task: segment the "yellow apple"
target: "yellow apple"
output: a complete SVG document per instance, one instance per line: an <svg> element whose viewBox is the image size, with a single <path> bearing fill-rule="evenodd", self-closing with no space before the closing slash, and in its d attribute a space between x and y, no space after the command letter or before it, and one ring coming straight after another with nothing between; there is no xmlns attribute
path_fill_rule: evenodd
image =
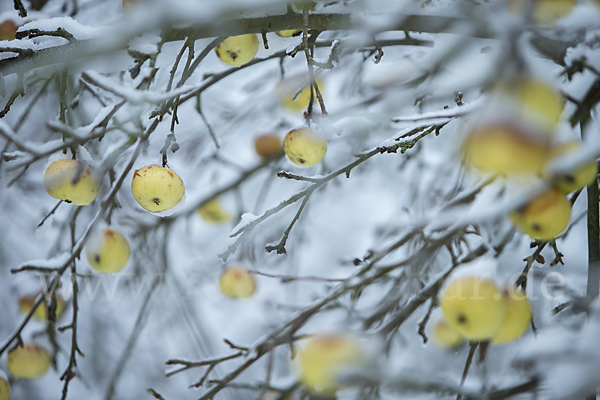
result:
<svg viewBox="0 0 600 400"><path fill-rule="evenodd" d="M27 314L31 309L35 302L37 298L41 293L25 295L19 298L19 309L22 313ZM47 320L48 318L46 302L42 302L37 308L32 316L40 320ZM56 308L55 312L56 316L56 319L60 318L65 308L65 303L62 297L58 294L56 294Z"/></svg>
<svg viewBox="0 0 600 400"><path fill-rule="evenodd" d="M506 313L506 302L501 292L493 281L479 277L469 276L450 282L441 296L440 305L447 322L460 333L471 340L483 341L491 339L499 330L504 320Z"/></svg>
<svg viewBox="0 0 600 400"><path fill-rule="evenodd" d="M174 207L181 201L185 193L184 183L176 173L169 169L158 165L148 165L135 171L132 181L131 189L134 197L141 206L149 212L158 213Z"/></svg>
<svg viewBox="0 0 600 400"><path fill-rule="evenodd" d="M568 225L571 215L571 204L564 193L555 188L551 188L530 201L522 207L509 213L509 217L512 222L519 231L528 235L534 239L545 240L549 240L560 234Z"/></svg>
<svg viewBox="0 0 600 400"><path fill-rule="evenodd" d="M234 36L229 37L214 48L215 52L218 58L224 62L231 65L240 66L248 63L255 57L258 51L259 41L256 34L248 34L244 35Z"/></svg>
<svg viewBox="0 0 600 400"><path fill-rule="evenodd" d="M80 206L84 205L88 205L98 196L101 184L100 179L94 170L88 165L80 161L69 159L59 159L51 164L46 170L44 174L44 186L49 195L65 202Z"/></svg>
<svg viewBox="0 0 600 400"><path fill-rule="evenodd" d="M539 175L551 157L551 145L550 141L524 131L516 125L505 123L493 123L489 125L480 125L468 133L467 137L463 144L463 162L467 165L483 172L492 173L500 175L515 174L528 174Z"/></svg>
<svg viewBox="0 0 600 400"><path fill-rule="evenodd" d="M11 388L6 375L4 371L0 370L0 400L9 400L11 396Z"/></svg>
<svg viewBox="0 0 600 400"><path fill-rule="evenodd" d="M9 371L14 378L34 379L44 375L49 368L51 363L51 359L47 350L42 346L32 343L26 343L21 347L17 347L8 353L6 364Z"/></svg>
<svg viewBox="0 0 600 400"><path fill-rule="evenodd" d="M554 135L554 128L559 121L564 108L564 100L562 95L553 87L547 83L527 75L525 75L500 85L493 94L500 96L517 113L516 117L525 122L541 125L542 130L547 134Z"/></svg>
<svg viewBox="0 0 600 400"><path fill-rule="evenodd" d="M204 220L211 223L218 223L227 221L231 219L231 215L226 211L222 207L220 201L217 199L213 199L198 208L197 211L202 218Z"/></svg>
<svg viewBox="0 0 600 400"><path fill-rule="evenodd" d="M5 40L9 41L15 39L15 36L18 28L16 24L11 20L5 20L4 22L0 23L0 41Z"/></svg>
<svg viewBox="0 0 600 400"><path fill-rule="evenodd" d="M219 284L221 291L225 296L233 298L247 298L253 295L256 289L256 282L254 276L246 268L239 266L232 266L224 269L219 280Z"/></svg>
<svg viewBox="0 0 600 400"><path fill-rule="evenodd" d="M109 228L105 228L97 231L91 236L86 245L86 254L89 264L97 271L103 273L113 273L122 269L128 262L130 255L130 247L126 238L119 231Z"/></svg>
<svg viewBox="0 0 600 400"><path fill-rule="evenodd" d="M566 193L567 193L581 189L597 179L598 169L595 161L591 161L576 169L556 178L553 183L559 189ZM553 156L558 157L577 151L577 149L581 148L581 143L577 141L572 141L561 144L555 147L553 151Z"/></svg>
<svg viewBox="0 0 600 400"><path fill-rule="evenodd" d="M297 365L301 383L309 390L323 396L331 396L342 387L339 381L340 375L349 370L364 367L365 353L358 340L353 336L342 334L317 335L299 350Z"/></svg>
<svg viewBox="0 0 600 400"><path fill-rule="evenodd" d="M552 24L561 18L568 15L577 4L577 0L534 0L530 3L533 5L532 14L533 21L538 24L548 25ZM508 0L508 10L513 14L521 14L526 11L530 0Z"/></svg>
<svg viewBox="0 0 600 400"><path fill-rule="evenodd" d="M441 348L449 349L453 349L463 344L466 340L465 336L449 324L441 317L434 325L432 332L432 336L434 344Z"/></svg>
<svg viewBox="0 0 600 400"><path fill-rule="evenodd" d="M319 132L311 128L302 128L292 130L285 136L283 144L284 150L289 159L296 164L303 166L312 166L320 162L325 156L327 149L327 141Z"/></svg>
<svg viewBox="0 0 600 400"><path fill-rule="evenodd" d="M311 86L308 80L308 77L304 75L297 75L285 79L279 82L275 90L280 100L283 107L291 111L297 112L306 108L310 102L311 94ZM315 81L319 87L319 89L323 94L323 83L319 78ZM315 96L314 101L315 106L318 104Z"/></svg>
<svg viewBox="0 0 600 400"><path fill-rule="evenodd" d="M299 29L293 29L289 30L285 30L279 31L274 32L279 36L285 38L294 37L292 36L297 36L303 33L303 30Z"/></svg>
<svg viewBox="0 0 600 400"><path fill-rule="evenodd" d="M499 331L493 337L491 341L498 344L512 341L517 339L525 333L531 324L532 316L532 311L530 303L525 293L522 289L509 289L505 295L507 309L505 318Z"/></svg>
<svg viewBox="0 0 600 400"><path fill-rule="evenodd" d="M277 134L273 133L269 133L257 137L254 142L255 150L257 154L261 157L265 159L269 159L274 157L278 155L282 152L282 144L281 140Z"/></svg>

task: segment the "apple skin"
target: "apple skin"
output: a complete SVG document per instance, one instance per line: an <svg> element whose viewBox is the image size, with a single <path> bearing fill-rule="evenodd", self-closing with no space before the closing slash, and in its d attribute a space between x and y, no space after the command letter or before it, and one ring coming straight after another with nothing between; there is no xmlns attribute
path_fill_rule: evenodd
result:
<svg viewBox="0 0 600 400"><path fill-rule="evenodd" d="M265 134L259 136L255 138L254 144L255 150L258 155L264 159L270 159L280 155L283 149L281 140L277 134L273 133Z"/></svg>
<svg viewBox="0 0 600 400"><path fill-rule="evenodd" d="M512 290L510 289L505 295L507 306L507 310L505 318L499 331L492 338L491 342L497 344L506 343L517 339L525 333L531 324L533 315L531 305L525 293L522 289Z"/></svg>
<svg viewBox="0 0 600 400"><path fill-rule="evenodd" d="M251 61L257 54L259 45L259 41L256 34L247 34L245 35L233 36L229 37L214 48L215 52L218 58L224 62L231 65L238 66L244 65Z"/></svg>
<svg viewBox="0 0 600 400"><path fill-rule="evenodd" d="M37 294L25 295L19 298L19 309L22 313L27 314L31 309L40 293L35 293ZM35 311L33 315L34 318L45 321L48 319L46 303L42 302ZM61 296L57 294L56 297L56 308L55 312L57 321L63 313L65 308L65 304L64 300Z"/></svg>
<svg viewBox="0 0 600 400"><path fill-rule="evenodd" d="M591 161L575 170L558 177L553 182L555 187L566 193L569 193L583 188L597 179L598 171L597 165L595 161ZM559 157L576 151L583 145L578 141L570 141L556 146L553 152L553 157Z"/></svg>
<svg viewBox="0 0 600 400"><path fill-rule="evenodd" d="M292 29L288 30L276 31L275 33L279 36L283 38L287 38L295 36L298 36L303 33L303 30L299 29Z"/></svg>
<svg viewBox="0 0 600 400"><path fill-rule="evenodd" d="M9 400L11 396L11 388L6 375L4 371L0 370L0 400Z"/></svg>
<svg viewBox="0 0 600 400"><path fill-rule="evenodd" d="M44 174L44 186L49 195L59 200L76 205L81 206L88 205L98 196L101 184L100 178L98 176L90 166L80 161L69 159L60 159L53 162L46 170Z"/></svg>
<svg viewBox="0 0 600 400"><path fill-rule="evenodd" d="M561 18L567 16L577 4L577 0L534 0L532 14L533 20L536 24L545 25L551 25ZM508 10L513 14L520 14L525 12L528 1L526 0L508 0Z"/></svg>
<svg viewBox="0 0 600 400"><path fill-rule="evenodd" d="M8 369L12 376L16 378L31 379L39 378L46 373L50 366L51 362L50 356L47 350L42 346L32 343L26 343L21 347L17 347L8 353L6 363Z"/></svg>
<svg viewBox="0 0 600 400"><path fill-rule="evenodd" d="M509 81L497 88L495 94L510 106L517 115L515 116L520 120L527 121L531 124L537 124L545 135L554 136L554 129L559 122L564 108L564 98L554 87L545 82L528 75L525 75Z"/></svg>
<svg viewBox="0 0 600 400"><path fill-rule="evenodd" d="M128 262L130 255L130 247L126 238L119 231L109 228L105 228L97 231L91 236L86 245L86 256L89 263L96 271L103 273L113 273L122 269Z"/></svg>
<svg viewBox="0 0 600 400"><path fill-rule="evenodd" d="M519 231L530 236L531 238L541 240L551 240L565 230L570 220L571 214L571 204L564 193L555 188L551 188L530 201L522 207L509 213L509 217L511 221Z"/></svg>
<svg viewBox="0 0 600 400"><path fill-rule="evenodd" d="M215 198L203 205L198 208L197 211L201 218L207 222L215 224L228 221L231 219L231 215L223 209L219 200Z"/></svg>
<svg viewBox="0 0 600 400"><path fill-rule="evenodd" d="M219 286L222 293L226 296L232 298L238 298L238 299L251 297L256 292L256 282L254 277L246 268L239 266L232 266L224 269L219 279Z"/></svg>
<svg viewBox="0 0 600 400"><path fill-rule="evenodd" d="M174 207L181 201L185 193L185 188L182 180L176 173L169 169L158 165L148 165L134 172L132 181L131 190L137 202L146 210L153 213L158 213Z"/></svg>
<svg viewBox="0 0 600 400"><path fill-rule="evenodd" d="M321 396L330 397L334 396L336 391L343 386L337 381L339 374L350 368L359 368L364 365L365 355L361 345L356 338L349 335L339 334L328 334L314 337L304 346L299 350L298 357L298 370L300 377L300 381L308 390Z"/></svg>
<svg viewBox="0 0 600 400"><path fill-rule="evenodd" d="M450 282L441 296L440 303L446 322L467 338L471 340L484 341L491 339L499 330L505 318L507 305L503 295L494 282L479 277L471 276Z"/></svg>
<svg viewBox="0 0 600 400"><path fill-rule="evenodd" d="M460 333L443 319L440 319L434 326L432 332L432 338L434 344L441 348L448 349L454 349L462 345L466 340L465 336Z"/></svg>
<svg viewBox="0 0 600 400"><path fill-rule="evenodd" d="M286 109L295 112L303 111L309 104L311 96L311 85L308 81L308 77L303 74L287 78L278 83L275 89L275 91L281 102L282 106ZM316 82L319 87L319 89L323 94L323 83L320 79L316 79ZM315 107L318 101L315 96L314 101Z"/></svg>
<svg viewBox="0 0 600 400"><path fill-rule="evenodd" d="M327 140L318 132L311 128L301 128L292 130L285 136L283 144L284 150L290 161L298 165L307 167L315 165L323 159L327 150Z"/></svg>
<svg viewBox="0 0 600 400"><path fill-rule="evenodd" d="M0 41L6 40L7 41L14 40L16 37L16 33L18 28L16 24L11 20L5 20L4 22L0 23Z"/></svg>

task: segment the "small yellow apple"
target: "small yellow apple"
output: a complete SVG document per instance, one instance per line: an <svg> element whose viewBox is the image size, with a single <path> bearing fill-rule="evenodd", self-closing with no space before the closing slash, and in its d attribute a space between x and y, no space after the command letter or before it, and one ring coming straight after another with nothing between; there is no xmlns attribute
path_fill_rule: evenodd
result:
<svg viewBox="0 0 600 400"><path fill-rule="evenodd" d="M545 240L549 240L560 234L568 225L571 215L571 204L564 193L555 188L551 188L530 201L522 207L509 213L509 217L512 222L519 231L528 235L534 239Z"/></svg>
<svg viewBox="0 0 600 400"><path fill-rule="evenodd" d="M231 266L224 269L219 280L219 284L221 291L225 296L233 298L247 298L253 295L256 290L256 282L254 276L246 268L239 266Z"/></svg>
<svg viewBox="0 0 600 400"><path fill-rule="evenodd" d="M128 262L130 255L130 247L126 238L121 233L114 229L106 228L97 231L91 236L86 245L86 254L89 264L97 271L103 273L113 273L122 269Z"/></svg>
<svg viewBox="0 0 600 400"><path fill-rule="evenodd" d="M331 396L343 386L339 381L340 376L348 370L364 368L365 352L357 338L344 334L323 334L310 339L308 343L299 350L297 363L300 381L309 390L322 396Z"/></svg>
<svg viewBox="0 0 600 400"><path fill-rule="evenodd" d="M525 293L522 289L509 289L505 295L507 310L505 318L499 331L493 337L491 341L497 344L509 342L517 339L523 335L530 326L533 314L530 303Z"/></svg>
<svg viewBox="0 0 600 400"><path fill-rule="evenodd" d="M493 281L474 276L469 276L450 282L441 296L440 305L447 322L460 333L471 340L483 341L491 339L499 330L504 320L506 313L506 302L501 292Z"/></svg>
<svg viewBox="0 0 600 400"><path fill-rule="evenodd" d="M269 133L257 137L254 142L255 150L257 154L261 157L265 159L269 159L274 157L278 155L282 152L282 144L281 140L277 134L273 133Z"/></svg>
<svg viewBox="0 0 600 400"><path fill-rule="evenodd" d="M568 15L577 4L577 0L534 0L531 2L533 7L532 12L533 21L538 24L547 25L553 24L559 19ZM531 0L508 0L508 10L513 14L521 14L525 12L530 1Z"/></svg>
<svg viewBox="0 0 600 400"><path fill-rule="evenodd" d="M49 195L65 202L80 206L84 205L88 205L98 196L101 184L100 179L94 170L88 165L80 161L69 159L60 159L51 163L44 173L44 186Z"/></svg>
<svg viewBox="0 0 600 400"><path fill-rule="evenodd" d="M466 340L465 336L449 324L441 317L434 325L432 332L432 336L434 344L441 348L448 349L453 349L458 347L463 344Z"/></svg>
<svg viewBox="0 0 600 400"><path fill-rule="evenodd" d="M158 165L148 165L135 171L132 181L131 189L134 197L141 206L149 212L158 213L174 207L181 201L185 193L184 183L176 173L169 169Z"/></svg>
<svg viewBox="0 0 600 400"><path fill-rule="evenodd" d="M303 30L299 29L293 29L289 30L285 30L279 31L274 32L279 36L285 38L293 37L294 36L298 36L303 33Z"/></svg>
<svg viewBox="0 0 600 400"><path fill-rule="evenodd" d="M521 120L540 125L547 134L553 135L555 126L559 121L564 108L564 98L554 87L545 82L528 75L524 75L503 84L496 88L496 95L503 96L503 100L509 104L517 114L516 117Z"/></svg>
<svg viewBox="0 0 600 400"><path fill-rule="evenodd" d="M597 179L598 171L597 165L595 161L592 161L574 170L556 178L554 181L554 186L566 193L567 193L581 189ZM558 157L577 151L577 149L581 148L581 142L577 141L570 141L557 146L553 151L553 156Z"/></svg>
<svg viewBox="0 0 600 400"><path fill-rule="evenodd" d="M283 107L291 111L298 112L306 108L310 102L312 87L308 80L308 77L304 75L297 75L285 79L279 82L276 87L275 91L280 100ZM323 83L319 78L315 81L319 87L319 89L323 94ZM314 101L315 107L317 104L317 100L315 96Z"/></svg>
<svg viewBox="0 0 600 400"><path fill-rule="evenodd" d="M14 378L34 379L44 375L49 368L51 363L51 359L47 350L42 346L32 343L26 343L21 347L17 347L8 353L6 364L9 371Z"/></svg>
<svg viewBox="0 0 600 400"><path fill-rule="evenodd" d="M483 172L492 173L500 175L515 174L528 174L539 175L551 157L551 141L533 135L528 132L523 131L519 126L505 123L494 123L490 125L481 125L469 132L463 146L463 162L467 165Z"/></svg>
<svg viewBox="0 0 600 400"><path fill-rule="evenodd" d="M5 40L9 41L15 39L16 33L18 28L16 24L11 20L5 20L4 22L0 23L0 41Z"/></svg>
<svg viewBox="0 0 600 400"><path fill-rule="evenodd" d="M11 388L6 375L4 371L0 370L0 400L9 400L11 396Z"/></svg>
<svg viewBox="0 0 600 400"><path fill-rule="evenodd" d="M35 302L36 298L42 293L35 293L37 294L24 295L19 298L19 309L22 313L27 314L31 309ZM37 308L32 316L40 320L44 320L44 321L48 319L47 308L46 303L42 302ZM62 297L58 294L56 294L56 308L55 312L56 316L56 319L60 318L65 308L65 303Z"/></svg>
<svg viewBox="0 0 600 400"><path fill-rule="evenodd" d="M325 156L327 149L327 141L319 132L311 128L302 128L292 130L285 136L283 144L284 150L289 159L296 164L302 166L312 166L320 162Z"/></svg>
<svg viewBox="0 0 600 400"><path fill-rule="evenodd" d="M219 223L227 221L231 219L231 215L223 209L219 200L215 198L216 199L211 200L198 208L197 211L203 220L212 223Z"/></svg>
<svg viewBox="0 0 600 400"><path fill-rule="evenodd" d="M248 63L255 57L258 51L259 41L256 34L248 34L244 35L234 36L229 37L214 48L215 52L218 58L224 62L231 65L240 66Z"/></svg>

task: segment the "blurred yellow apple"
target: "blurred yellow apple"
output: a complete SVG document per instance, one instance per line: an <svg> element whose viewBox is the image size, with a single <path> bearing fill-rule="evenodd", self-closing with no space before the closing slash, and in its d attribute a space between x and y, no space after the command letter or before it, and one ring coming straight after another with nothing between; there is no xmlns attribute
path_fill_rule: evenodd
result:
<svg viewBox="0 0 600 400"><path fill-rule="evenodd" d="M197 211L203 220L212 223L218 223L227 221L231 219L231 215L223 209L219 200L215 198L216 199L211 200L198 208Z"/></svg>
<svg viewBox="0 0 600 400"><path fill-rule="evenodd" d="M0 400L9 400L11 396L11 390L10 385L8 381L8 379L4 371L0 370Z"/></svg>
<svg viewBox="0 0 600 400"><path fill-rule="evenodd" d="M18 28L16 24L11 20L5 20L4 22L0 23L0 41L5 40L9 41L15 39L15 36Z"/></svg>
<svg viewBox="0 0 600 400"><path fill-rule="evenodd" d="M530 303L525 293L522 289L509 289L505 296L507 307L505 318L499 331L493 337L491 341L498 344L512 341L517 339L525 333L531 324L532 316L532 311Z"/></svg>
<svg viewBox="0 0 600 400"><path fill-rule="evenodd" d="M553 135L555 126L559 121L564 108L564 100L562 95L553 87L549 84L533 77L526 75L507 82L498 86L494 94L501 96L504 101L517 113L516 117L524 122L541 125L542 130L547 134Z"/></svg>
<svg viewBox="0 0 600 400"><path fill-rule="evenodd" d="M289 30L285 30L279 31L274 32L279 36L284 38L288 38L293 36L297 36L303 33L303 30L299 29L293 29Z"/></svg>
<svg viewBox="0 0 600 400"><path fill-rule="evenodd" d="M515 174L527 174L539 175L551 157L551 144L549 140L537 137L522 130L518 126L505 123L494 123L490 125L481 125L469 132L463 146L463 162L467 165L483 172L492 173L500 175Z"/></svg>
<svg viewBox="0 0 600 400"><path fill-rule="evenodd" d="M493 281L479 277L469 276L450 282L441 296L440 305L447 322L460 333L471 340L483 341L491 339L499 330L504 320L506 313L506 302L501 292Z"/></svg>
<svg viewBox="0 0 600 400"><path fill-rule="evenodd" d="M248 34L244 35L234 36L229 37L214 48L215 52L218 58L224 62L231 65L240 66L248 63L255 57L258 51L259 41L256 34Z"/></svg>
<svg viewBox="0 0 600 400"><path fill-rule="evenodd" d="M134 197L141 206L149 212L158 213L174 207L181 201L185 193L184 183L176 173L169 169L158 165L148 165L135 171L132 181L131 189Z"/></svg>
<svg viewBox="0 0 600 400"><path fill-rule="evenodd" d="M576 169L556 178L553 183L559 189L566 193L567 193L581 189L597 179L598 171L597 165L595 161L591 161L587 163ZM581 142L577 141L571 141L562 144L555 147L552 153L554 157L559 157L577 151L581 146Z"/></svg>
<svg viewBox="0 0 600 400"><path fill-rule="evenodd" d="M27 314L31 309L34 304L36 299L42 293L35 293L37 294L24 295L19 298L19 309L22 313ZM36 319L43 320L47 320L48 318L46 302L42 302L35 311L33 315ZM65 303L62 297L58 294L56 294L56 309L55 311L56 319L60 318L65 308Z"/></svg>
<svg viewBox="0 0 600 400"><path fill-rule="evenodd" d="M278 135L274 133L270 133L261 135L255 138L254 144L256 153L261 157L265 159L269 159L274 157L278 155L282 152L282 142Z"/></svg>
<svg viewBox="0 0 600 400"><path fill-rule="evenodd" d="M509 213L509 217L512 222L519 231L528 235L534 239L545 240L549 240L560 234L568 225L571 215L571 204L564 193L555 188L551 188L530 201L522 207Z"/></svg>
<svg viewBox="0 0 600 400"><path fill-rule="evenodd" d="M552 24L559 19L568 15L577 4L577 0L508 0L507 6L509 11L513 14L521 14L526 12L528 5L532 3L532 18L535 23L546 25Z"/></svg>
<svg viewBox="0 0 600 400"><path fill-rule="evenodd" d="M365 353L358 339L352 336L344 334L323 334L310 339L308 343L299 350L297 364L301 382L308 390L323 396L331 396L343 386L339 381L340 376L345 372L364 367Z"/></svg>
<svg viewBox="0 0 600 400"><path fill-rule="evenodd" d="M101 184L100 178L89 165L79 161L70 159L60 159L51 163L44 173L44 186L49 195L65 202L80 206L84 205L88 205L98 196Z"/></svg>
<svg viewBox="0 0 600 400"><path fill-rule="evenodd" d="M302 75L296 75L280 81L276 87L275 91L280 99L283 107L291 111L300 111L306 108L310 102L312 87L309 82L308 76ZM323 83L319 78L315 81L319 87L319 89L323 94ZM315 96L314 101L315 106L318 104Z"/></svg>
<svg viewBox="0 0 600 400"><path fill-rule="evenodd" d="M86 254L89 264L97 271L103 273L113 273L122 269L128 262L130 255L130 248L127 239L119 232L110 228L105 228L97 231L90 237L86 245Z"/></svg>
<svg viewBox="0 0 600 400"><path fill-rule="evenodd" d="M284 150L289 159L296 164L303 166L312 166L320 162L325 156L327 149L327 141L319 132L311 128L302 128L292 130L285 136L283 144Z"/></svg>
<svg viewBox="0 0 600 400"><path fill-rule="evenodd" d="M449 349L453 349L461 345L466 341L466 337L453 327L449 324L441 317L434 325L432 332L432 336L434 344L441 348Z"/></svg>
<svg viewBox="0 0 600 400"><path fill-rule="evenodd" d="M225 296L233 298L247 298L253 295L256 289L256 282L254 277L246 268L239 266L231 266L224 269L219 279L219 283L221 291Z"/></svg>
<svg viewBox="0 0 600 400"><path fill-rule="evenodd" d="M26 343L21 347L17 347L8 353L6 363L8 369L12 376L16 378L34 379L44 375L49 368L51 363L50 355L44 347L33 343Z"/></svg>

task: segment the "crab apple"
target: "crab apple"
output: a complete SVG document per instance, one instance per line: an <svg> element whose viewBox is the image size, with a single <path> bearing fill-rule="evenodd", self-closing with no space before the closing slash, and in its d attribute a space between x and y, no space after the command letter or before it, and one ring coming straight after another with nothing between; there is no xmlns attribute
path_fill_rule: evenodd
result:
<svg viewBox="0 0 600 400"><path fill-rule="evenodd" d="M41 293L35 293L37 294L32 294L21 296L18 301L19 310L25 314L29 313L35 302L37 298ZM37 308L34 313L33 317L40 320L44 320L44 321L48 319L48 315L46 303L42 302ZM65 308L65 302L63 298L58 294L56 294L56 308L55 313L56 319L60 318Z"/></svg>
<svg viewBox="0 0 600 400"><path fill-rule="evenodd" d="M532 3L532 15L533 21L537 24L546 25L550 25L554 23L559 19L568 15L577 4L577 0L534 0L530 2L529 0L509 0L507 5L509 12L516 15L525 12L529 3Z"/></svg>
<svg viewBox="0 0 600 400"><path fill-rule="evenodd" d="M232 266L224 269L219 279L219 285L222 293L226 296L232 298L247 298L253 295L256 290L256 282L254 277L246 268L239 266Z"/></svg>
<svg viewBox="0 0 600 400"><path fill-rule="evenodd" d="M176 173L169 169L158 165L148 165L134 172L131 187L132 193L138 203L145 209L150 212L157 213L173 208L181 201L185 193L185 188L182 180Z"/></svg>
<svg viewBox="0 0 600 400"><path fill-rule="evenodd" d="M9 40L14 40L16 37L16 33L18 28L14 21L10 20L5 20L4 22L0 23L0 41L4 40L11 41Z"/></svg>
<svg viewBox="0 0 600 400"><path fill-rule="evenodd" d="M483 341L491 339L499 330L506 315L506 302L501 292L493 281L475 276L470 276L451 281L445 289L440 300L440 305L447 322L460 333L471 340Z"/></svg>
<svg viewBox="0 0 600 400"><path fill-rule="evenodd" d="M448 349L453 349L458 347L466 341L466 337L453 327L446 321L441 317L434 325L431 333L434 344L441 348Z"/></svg>
<svg viewBox="0 0 600 400"><path fill-rule="evenodd" d="M228 64L236 66L240 66L248 63L255 57L258 51L259 41L256 34L247 34L245 35L233 36L229 37L219 44L214 49L216 54L219 59Z"/></svg>
<svg viewBox="0 0 600 400"><path fill-rule="evenodd" d="M301 74L287 78L278 83L275 89L283 107L291 111L297 112L306 108L309 104L311 98L312 86L309 81L307 76ZM323 93L323 82L319 79L315 79L321 93ZM316 105L317 100L316 95L313 101Z"/></svg>
<svg viewBox="0 0 600 400"><path fill-rule="evenodd" d="M4 371L0 370L0 400L9 400L11 396L11 388L8 379Z"/></svg>
<svg viewBox="0 0 600 400"><path fill-rule="evenodd" d="M525 333L530 326L533 315L531 305L525 293L522 289L513 290L509 289L505 296L507 307L506 315L500 329L492 338L491 342L497 344L509 342L517 339Z"/></svg>
<svg viewBox="0 0 600 400"><path fill-rule="evenodd" d="M202 206L198 207L197 211L201 218L207 222L214 223L219 223L227 221L231 219L231 215L223 209L219 200L215 198L215 199L209 201Z"/></svg>
<svg viewBox="0 0 600 400"><path fill-rule="evenodd" d="M555 187L566 193L569 193L583 188L597 179L598 171L597 165L595 161L591 161L576 169L568 172L555 178L553 183ZM556 146L553 152L553 156L558 157L574 152L581 148L581 142L577 141L570 141Z"/></svg>
<svg viewBox="0 0 600 400"><path fill-rule="evenodd" d="M300 35L301 33L302 35L303 30L299 29L292 29L288 30L276 31L275 33L279 36L283 38L287 38Z"/></svg>
<svg viewBox="0 0 600 400"><path fill-rule="evenodd" d="M101 181L96 172L88 165L80 161L69 159L59 159L50 164L44 174L44 186L49 195L59 200L79 206L88 205L98 196L101 184Z"/></svg>
<svg viewBox="0 0 600 400"><path fill-rule="evenodd" d="M113 273L122 269L128 262L130 255L130 247L126 238L117 230L110 228L105 228L94 232L86 244L86 256L89 263L96 271L103 273Z"/></svg>
<svg viewBox="0 0 600 400"><path fill-rule="evenodd" d="M294 163L301 166L312 166L320 162L325 156L327 149L327 141L319 132L311 128L302 128L291 130L285 137L283 143L284 150L289 159Z"/></svg>
<svg viewBox="0 0 600 400"><path fill-rule="evenodd" d="M531 200L526 204L518 209L510 212L509 217L512 222L519 231L528 235L533 239L544 240L549 240L560 234L568 225L571 215L571 204L564 193L555 188L551 188Z"/></svg>
<svg viewBox="0 0 600 400"><path fill-rule="evenodd" d="M34 379L43 376L49 368L51 363L51 359L47 350L42 346L32 343L26 343L21 347L17 347L9 352L7 356L6 364L9 371L14 378Z"/></svg>
<svg viewBox="0 0 600 400"><path fill-rule="evenodd" d="M278 155L282 152L282 142L278 135L274 133L267 133L259 136L255 138L254 145L256 153L261 157L265 159L273 158Z"/></svg>

